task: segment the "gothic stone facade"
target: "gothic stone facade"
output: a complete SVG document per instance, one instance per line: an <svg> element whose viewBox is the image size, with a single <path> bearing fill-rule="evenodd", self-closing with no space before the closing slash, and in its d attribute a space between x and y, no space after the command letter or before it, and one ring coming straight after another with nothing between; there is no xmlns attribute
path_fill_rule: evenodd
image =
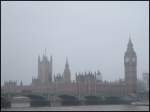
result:
<svg viewBox="0 0 150 112"><path fill-rule="evenodd" d="M137 82L137 59L136 54L133 48L133 45L130 38L128 44L124 57L125 77L125 78L126 79L115 82L107 82L102 80L102 75L101 77L100 71L98 71L94 73L90 72L86 73L80 73L76 74L76 80L72 82L71 79L71 73L69 67L68 60L66 60L65 68L63 74L58 74L54 76L54 80L52 80L52 57L51 57L49 62L47 58L47 57L43 55L43 60L40 60L40 57L38 57L38 77L33 79L31 85L28 86L18 85L15 83L10 82L6 82L4 86L2 87L2 91L9 92L20 92L25 91L40 92L58 94L60 93L80 96L83 95L107 95L120 96L125 95L136 94Z"/></svg>

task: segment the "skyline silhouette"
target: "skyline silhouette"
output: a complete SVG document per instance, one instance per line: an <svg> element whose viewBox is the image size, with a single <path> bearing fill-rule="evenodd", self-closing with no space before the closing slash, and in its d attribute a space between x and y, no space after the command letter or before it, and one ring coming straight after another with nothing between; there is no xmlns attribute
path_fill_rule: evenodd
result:
<svg viewBox="0 0 150 112"><path fill-rule="evenodd" d="M75 77L75 73L80 72L100 70L102 74L104 80L109 80L113 81L120 78L124 78L124 53L130 36L137 54L137 74L138 78L141 77L143 72L149 72L149 19L148 2L79 2L18 2L8 2L5 1L1 2L2 16L1 22L2 22L1 30L2 34L1 37L2 41L1 58L2 62L1 65L1 83L10 80L22 80L23 84L30 84L32 80L32 77L36 77L38 73L37 59L39 55L43 55L44 51L44 48L46 48L46 55L50 57L52 54L53 58L53 73L63 73L65 65L66 57L68 57L69 66L71 71L72 77L72 81Z"/></svg>

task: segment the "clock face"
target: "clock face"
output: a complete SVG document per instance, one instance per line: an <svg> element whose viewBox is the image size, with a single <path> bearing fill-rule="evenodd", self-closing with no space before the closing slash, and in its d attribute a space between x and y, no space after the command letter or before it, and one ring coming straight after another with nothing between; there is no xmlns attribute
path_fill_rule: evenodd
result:
<svg viewBox="0 0 150 112"><path fill-rule="evenodd" d="M129 62L129 58L125 58L125 62Z"/></svg>

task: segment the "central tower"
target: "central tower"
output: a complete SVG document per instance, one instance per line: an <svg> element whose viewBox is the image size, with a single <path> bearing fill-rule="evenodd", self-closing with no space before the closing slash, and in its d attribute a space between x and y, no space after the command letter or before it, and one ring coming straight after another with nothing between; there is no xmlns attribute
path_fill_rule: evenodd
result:
<svg viewBox="0 0 150 112"><path fill-rule="evenodd" d="M124 56L124 60L125 72L125 78L126 86L128 94L135 94L137 89L137 57L135 52L133 48L133 44L132 43L131 38L129 38L129 43L128 41L127 49Z"/></svg>
<svg viewBox="0 0 150 112"><path fill-rule="evenodd" d="M46 55L43 55L43 59L41 60L40 61L40 56L38 56L38 78L41 83L47 83L52 82L52 55L50 58L50 62L47 58Z"/></svg>
<svg viewBox="0 0 150 112"><path fill-rule="evenodd" d="M68 59L66 57L66 62L64 72L63 71L64 82L71 82L71 73L69 68Z"/></svg>

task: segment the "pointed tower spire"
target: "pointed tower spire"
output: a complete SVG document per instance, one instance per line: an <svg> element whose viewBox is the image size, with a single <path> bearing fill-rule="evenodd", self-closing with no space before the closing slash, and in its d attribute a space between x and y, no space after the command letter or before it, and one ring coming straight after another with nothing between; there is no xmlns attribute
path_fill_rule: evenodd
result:
<svg viewBox="0 0 150 112"><path fill-rule="evenodd" d="M51 55L50 57L50 65L52 66L53 61L53 57Z"/></svg>
<svg viewBox="0 0 150 112"><path fill-rule="evenodd" d="M43 55L43 61L46 62L48 61L46 54L46 47L43 52L44 52Z"/></svg>
<svg viewBox="0 0 150 112"><path fill-rule="evenodd" d="M45 52L44 48L42 51L43 53L43 58L44 56L44 50Z"/></svg>
<svg viewBox="0 0 150 112"><path fill-rule="evenodd" d="M52 63L52 56L50 56L50 60Z"/></svg>
<svg viewBox="0 0 150 112"><path fill-rule="evenodd" d="M129 38L128 47L130 48L134 47L133 46L131 39L131 35L129 33Z"/></svg>
<svg viewBox="0 0 150 112"><path fill-rule="evenodd" d="M68 58L66 56L66 61L65 68L63 74L65 82L70 82L71 80L71 73L69 67Z"/></svg>
<svg viewBox="0 0 150 112"><path fill-rule="evenodd" d="M129 40L127 45L127 49L126 53L129 54L133 54L131 53L135 54L132 41L131 40L131 35L129 33Z"/></svg>
<svg viewBox="0 0 150 112"><path fill-rule="evenodd" d="M22 80L21 79L20 86L23 86Z"/></svg>
<svg viewBox="0 0 150 112"><path fill-rule="evenodd" d="M49 69L49 75L50 79L48 80L52 81L53 79L53 75L52 77L53 73L53 63L52 56L50 56Z"/></svg>
<svg viewBox="0 0 150 112"><path fill-rule="evenodd" d="M46 47L45 49L45 57L46 55Z"/></svg>
<svg viewBox="0 0 150 112"><path fill-rule="evenodd" d="M69 67L68 58L67 56L66 58L66 62L65 67L68 68Z"/></svg>
<svg viewBox="0 0 150 112"><path fill-rule="evenodd" d="M40 56L38 56L38 62L40 62Z"/></svg>
<svg viewBox="0 0 150 112"><path fill-rule="evenodd" d="M40 56L38 56L38 79L40 79L41 75L41 64L42 58L40 61Z"/></svg>

